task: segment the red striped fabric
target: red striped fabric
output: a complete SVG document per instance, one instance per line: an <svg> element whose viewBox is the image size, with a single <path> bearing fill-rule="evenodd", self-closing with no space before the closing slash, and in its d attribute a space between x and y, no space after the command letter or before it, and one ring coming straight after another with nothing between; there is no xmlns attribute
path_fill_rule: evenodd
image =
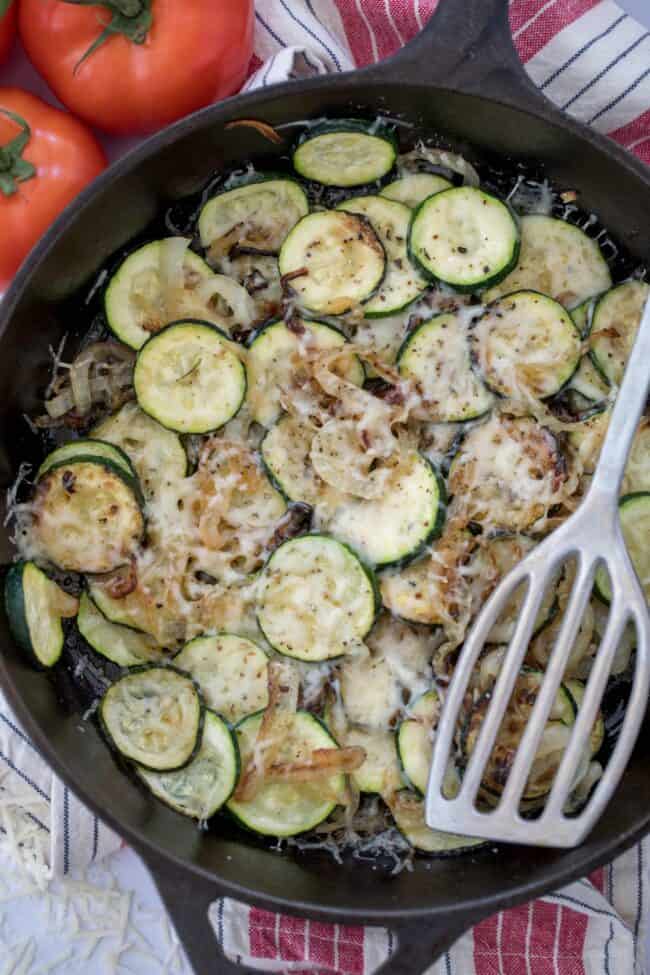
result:
<svg viewBox="0 0 650 975"><path fill-rule="evenodd" d="M518 51L524 63L529 60L543 48L551 38L598 4L601 0L547 0L543 3L538 0L517 0L510 7L510 20Z"/></svg>

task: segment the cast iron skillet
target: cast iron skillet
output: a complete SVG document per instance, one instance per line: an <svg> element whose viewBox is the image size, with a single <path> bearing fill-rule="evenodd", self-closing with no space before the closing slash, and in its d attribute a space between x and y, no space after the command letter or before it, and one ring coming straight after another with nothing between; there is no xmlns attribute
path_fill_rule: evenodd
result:
<svg viewBox="0 0 650 975"><path fill-rule="evenodd" d="M441 0L440 9L419 37L388 62L354 73L277 86L205 109L158 134L107 171L68 208L21 268L0 312L0 477L5 485L13 481L24 445L23 412L35 412L49 367L47 348L72 324L59 303L89 280L109 255L141 231L167 203L199 188L213 172L260 152L260 135L241 128L224 133L225 121L252 116L277 124L323 115L372 114L379 110L404 117L426 135L440 134L455 148L470 154L498 153L542 163L550 177L566 187L579 187L583 206L594 211L638 260L650 254L650 172L621 149L559 113L534 89L521 67L510 39L506 0ZM34 672L13 645L4 620L0 620L0 638L5 649L0 665L0 680L13 709L53 769L88 805L138 850L151 870L197 973L243 971L219 955L205 913L218 894L319 920L384 925L398 933L398 948L381 972L418 975L469 926L502 908L530 899L585 874L635 842L650 829L650 734L642 733L637 750L609 808L588 840L578 849L560 852L512 847L455 858L415 861L415 870L394 876L352 859L339 867L326 854L279 855L239 830L201 834L194 825L148 797L119 770L91 721L80 734L80 714L62 705L48 676Z"/></svg>

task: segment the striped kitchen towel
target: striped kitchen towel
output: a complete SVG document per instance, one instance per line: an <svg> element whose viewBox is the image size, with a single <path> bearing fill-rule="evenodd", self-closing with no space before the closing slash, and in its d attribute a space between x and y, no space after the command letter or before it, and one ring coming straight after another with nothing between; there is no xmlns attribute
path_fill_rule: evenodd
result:
<svg viewBox="0 0 650 975"><path fill-rule="evenodd" d="M56 777L19 726L4 698L0 692L0 850L10 855L38 883L44 886L52 876L66 876L78 867L82 868L120 848L121 840L82 804L66 786Z"/></svg>
<svg viewBox="0 0 650 975"><path fill-rule="evenodd" d="M571 114L608 135L650 164L650 34L612 0L510 0L510 21L516 46L531 78L553 102ZM257 0L254 70L245 87L257 87L284 80L329 72L336 73L384 59L417 34L436 7L437 0Z"/></svg>

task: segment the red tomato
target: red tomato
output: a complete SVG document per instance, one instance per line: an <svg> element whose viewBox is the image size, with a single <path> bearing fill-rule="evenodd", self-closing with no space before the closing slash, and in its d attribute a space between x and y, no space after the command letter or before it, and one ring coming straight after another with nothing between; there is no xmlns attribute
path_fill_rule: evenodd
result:
<svg viewBox="0 0 650 975"><path fill-rule="evenodd" d="M13 0L0 0L0 64L6 60L11 49L15 38L17 17L16 10L16 2Z"/></svg>
<svg viewBox="0 0 650 975"><path fill-rule="evenodd" d="M104 153L94 137L82 123L65 112L53 107L34 95L15 88L0 88L0 223L2 227L0 238L0 291L4 291L23 259L58 214L107 165Z"/></svg>
<svg viewBox="0 0 650 975"><path fill-rule="evenodd" d="M153 131L209 103L233 93L243 84L252 51L253 0L103 0L92 6L78 5L80 0L20 0L19 29L27 55L57 96L74 114L109 132L123 134ZM110 31L102 30L102 23L110 23Z"/></svg>

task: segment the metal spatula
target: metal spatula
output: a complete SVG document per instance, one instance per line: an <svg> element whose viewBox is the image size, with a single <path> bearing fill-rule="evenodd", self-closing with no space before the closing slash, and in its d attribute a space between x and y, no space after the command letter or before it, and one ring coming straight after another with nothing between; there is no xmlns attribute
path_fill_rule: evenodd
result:
<svg viewBox="0 0 650 975"><path fill-rule="evenodd" d="M575 513L537 547L501 581L479 614L463 646L446 697L436 737L426 800L426 822L432 828L502 841L556 847L576 846L596 823L622 775L636 739L647 706L650 683L650 619L646 599L626 549L620 525L617 502L627 457L650 388L650 300L646 305L609 424L600 459L587 496ZM609 617L566 750L541 815L535 819L523 818L519 810L522 795L592 589L597 568L605 566L609 576L612 594ZM575 560L576 570L572 592L540 690L496 809L485 811L476 808L476 797L506 709L522 665L544 592L566 561ZM490 631L516 589L523 584L527 588L517 623L457 795L447 799L442 790L457 723L470 677ZM630 620L636 628L636 659L633 684L620 732L604 773L585 808L576 816L567 816L564 810L597 713L620 638Z"/></svg>

